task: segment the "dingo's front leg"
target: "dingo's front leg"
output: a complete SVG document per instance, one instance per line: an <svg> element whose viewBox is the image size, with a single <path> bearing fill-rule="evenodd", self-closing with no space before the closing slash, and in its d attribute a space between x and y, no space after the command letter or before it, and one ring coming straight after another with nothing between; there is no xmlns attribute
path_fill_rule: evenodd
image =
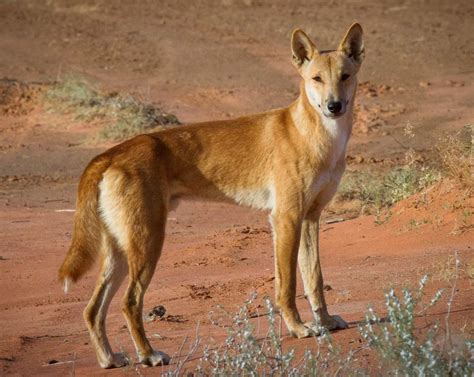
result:
<svg viewBox="0 0 474 377"><path fill-rule="evenodd" d="M324 296L323 287L323 278L320 264L319 253L319 223L320 213L315 213L310 217L305 219L302 224L300 248L298 254L298 260L304 286L306 296L311 306L314 317L314 321L304 324L312 330L317 336L321 331L320 327L323 326L329 330L333 330L339 328L347 328L348 324L339 316L330 316L328 312Z"/></svg>
<svg viewBox="0 0 474 377"><path fill-rule="evenodd" d="M279 308L289 331L292 335L299 338L306 337L311 335L311 330L303 325L296 306L296 270L298 250L301 230L301 220L293 216L283 213L272 214L271 221L273 227L274 237L275 259L275 284L276 304Z"/></svg>

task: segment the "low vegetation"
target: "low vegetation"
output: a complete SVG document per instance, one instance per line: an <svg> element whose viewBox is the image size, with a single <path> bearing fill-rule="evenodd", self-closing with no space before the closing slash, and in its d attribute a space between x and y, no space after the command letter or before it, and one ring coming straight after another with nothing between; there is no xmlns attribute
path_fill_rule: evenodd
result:
<svg viewBox="0 0 474 377"><path fill-rule="evenodd" d="M374 173L367 169L347 172L341 183L339 190L339 194L341 198L351 200L358 200L370 208L374 208L379 209L384 207L388 207L408 197L425 189L438 181L441 177L440 172L432 168L422 167L415 165L407 165L391 169L385 176L378 173Z"/></svg>
<svg viewBox="0 0 474 377"><path fill-rule="evenodd" d="M439 156L441 168L445 175L454 179L471 192L474 187L474 152L473 148L474 132L474 125L467 125L460 131L453 135L447 135L441 139L436 147Z"/></svg>
<svg viewBox="0 0 474 377"><path fill-rule="evenodd" d="M264 298L264 307L265 313L259 315L255 312L257 296L253 294L235 314L229 313L220 308L222 313L218 319L214 318L215 313L211 313L213 323L217 326L227 330L227 336L223 344L208 344L203 346L203 355L199 360L198 364L192 372L179 362L176 369L168 369L166 376L177 376L186 371L187 375L208 376L308 376L333 374L334 371L338 371L338 375L347 375L353 366L351 363L353 354L344 356L333 343L329 334L325 329L321 328L322 335L314 338L319 348L317 352L306 350L303 355L297 357L295 349L284 349L281 336L282 322L270 299ZM256 327L253 318L264 318L266 323L258 323ZM188 359L196 355L187 355ZM194 346L192 352L197 351Z"/></svg>
<svg viewBox="0 0 474 377"><path fill-rule="evenodd" d="M426 305L421 304L424 294L424 288L428 279L425 275L421 280L417 291L413 292L404 288L400 299L392 288L386 293L385 308L387 313L386 317L379 317L372 308L367 311L365 322L358 328L369 349L375 352L379 371L389 371L392 375L415 376L469 376L473 373L472 357L474 353L474 342L466 340L462 346L455 347L452 341L448 321L454 293L450 297L448 303L448 311L443 330L439 321L430 324L423 336L415 326L417 316L421 317L440 300L443 291L439 289Z"/></svg>
<svg viewBox="0 0 474 377"><path fill-rule="evenodd" d="M125 139L135 135L149 131L156 127L180 124L176 116L164 112L160 109L153 105L144 103L131 96L124 96L116 92L104 93L84 79L70 77L55 84L45 92L44 98L48 109L72 114L75 118L89 122L102 120L105 125L98 133L98 140L111 140L116 141Z"/></svg>
<svg viewBox="0 0 474 377"><path fill-rule="evenodd" d="M453 344L449 320L456 291L456 284L460 263L456 256L455 278L448 290L446 314L438 320L428 319L427 313L440 303L445 291L439 290L431 297L426 300L425 293L428 276L422 278L417 289L403 289L401 294L392 289L385 293L385 316L380 316L374 309L369 308L363 321L357 326L362 340L355 349L344 353L334 344L329 333L322 329L322 335L314 339L317 343L316 351L307 350L299 357L294 349L283 348L281 337L281 319L269 299L264 300L265 315L255 314L256 302L255 294L234 315L225 312L218 320L214 320L215 324L227 329L227 337L223 344L204 345L204 355L191 373L182 363L177 363L179 370L168 369L167 376L173 376L187 371L189 375L208 376L258 376L262 375L277 376L360 376L378 375L409 376L471 376L474 370L474 340L466 340ZM264 317L268 323L255 325L254 317ZM424 317L423 336L418 325ZM370 369L366 361L368 356L371 360ZM365 355L359 359L362 350ZM196 346L191 350L196 353Z"/></svg>
<svg viewBox="0 0 474 377"><path fill-rule="evenodd" d="M473 131L472 126L466 126L463 130L453 135L449 135L441 138L435 147L436 155L430 166L415 159L415 152L409 148L405 156L406 161L404 165L394 167L388 170L378 169L374 171L367 167L354 170L348 170L343 177L338 192L337 201L355 201L359 203L359 212L377 214L383 209L388 208L394 204L414 194L422 192L442 179L450 179L468 192L465 197L469 197L474 186L474 177L473 173L474 163L472 143L473 137Z"/></svg>

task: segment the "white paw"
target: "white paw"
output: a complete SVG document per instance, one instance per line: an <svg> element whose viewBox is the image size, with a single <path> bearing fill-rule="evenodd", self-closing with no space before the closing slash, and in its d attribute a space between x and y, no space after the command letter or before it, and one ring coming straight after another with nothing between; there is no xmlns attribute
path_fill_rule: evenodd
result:
<svg viewBox="0 0 474 377"><path fill-rule="evenodd" d="M303 329L293 330L290 330L290 334L294 337L295 337L299 339L310 337L312 334L311 330L307 328Z"/></svg>
<svg viewBox="0 0 474 377"><path fill-rule="evenodd" d="M319 336L320 335L322 331L322 327L321 324L314 321L308 321L310 322L305 322L304 325L307 329L311 331L311 335L315 336Z"/></svg>
<svg viewBox="0 0 474 377"><path fill-rule="evenodd" d="M125 354L121 353L113 353L110 357L105 360L101 361L99 361L100 366L105 369L118 368L124 367L125 366L129 364L129 360Z"/></svg>
<svg viewBox="0 0 474 377"><path fill-rule="evenodd" d="M153 351L152 355L151 355L140 360L141 363L145 366L151 366L168 365L170 361L170 355L169 357L166 353L159 351Z"/></svg>
<svg viewBox="0 0 474 377"><path fill-rule="evenodd" d="M343 320L340 316L336 315L324 317L324 320L316 320L304 323L304 325L313 331L315 335L319 336L322 332L322 327L330 331L338 329L344 329L349 327L347 322Z"/></svg>
<svg viewBox="0 0 474 377"><path fill-rule="evenodd" d="M294 325L290 328L291 327L288 327L289 331L292 336L300 339L310 337L315 335L315 333L313 329L305 323L305 324L301 323L297 323L299 324Z"/></svg>

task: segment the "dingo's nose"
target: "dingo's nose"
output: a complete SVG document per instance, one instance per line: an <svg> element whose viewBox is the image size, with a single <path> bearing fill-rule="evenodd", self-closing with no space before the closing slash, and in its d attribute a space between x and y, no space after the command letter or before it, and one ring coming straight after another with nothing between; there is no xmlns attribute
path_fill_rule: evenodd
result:
<svg viewBox="0 0 474 377"><path fill-rule="evenodd" d="M333 114L337 114L341 111L342 107L342 103L338 101L332 101L328 103L327 107L329 111Z"/></svg>

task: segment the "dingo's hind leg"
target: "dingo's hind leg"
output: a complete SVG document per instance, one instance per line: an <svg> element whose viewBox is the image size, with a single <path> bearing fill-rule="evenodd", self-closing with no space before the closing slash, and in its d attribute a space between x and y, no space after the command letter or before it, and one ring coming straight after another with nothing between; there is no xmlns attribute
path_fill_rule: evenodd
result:
<svg viewBox="0 0 474 377"><path fill-rule="evenodd" d="M128 265L129 281L122 305L122 310L140 362L152 366L165 364L169 363L169 356L158 351L154 351L146 337L142 315L144 295L154 273L155 268L160 256L164 238L169 198L167 191L167 181L160 173L160 166L152 163L148 165L146 161L141 161L145 167L133 174L119 166L110 168L103 174L104 178L100 186L100 200L102 217L106 225L124 253Z"/></svg>
<svg viewBox="0 0 474 377"><path fill-rule="evenodd" d="M129 259L129 269L130 277L123 304L123 312L138 355L138 359L145 365L153 366L160 365L165 365L169 363L169 356L164 353L153 350L146 336L143 324L143 298L153 275L156 265L158 261L163 243L165 223L165 218L159 229L155 228L151 230L155 234L150 234L147 239L143 239L131 245L130 252L134 254L134 257Z"/></svg>
<svg viewBox="0 0 474 377"><path fill-rule="evenodd" d="M90 335L92 343L96 351L99 364L103 368L110 368L121 367L127 364L127 359L122 353L113 353L106 334L106 316L109 305L127 273L127 265L124 257L114 241L109 236L104 233L102 239L102 249L103 257L101 271L98 278L94 292L84 312L84 316Z"/></svg>
<svg viewBox="0 0 474 377"><path fill-rule="evenodd" d="M123 312L126 319L129 330L135 345L138 358L141 363L147 366L165 365L169 363L170 357L162 352L153 350L146 336L143 324L143 301L145 292L153 276L155 268L160 256L164 238L166 218L166 210L164 205L160 205L153 213L148 213L148 220L151 217L156 219L148 224L141 224L134 229L142 229L142 234L135 233L132 237L128 250L129 262L129 283L124 297L123 306Z"/></svg>

